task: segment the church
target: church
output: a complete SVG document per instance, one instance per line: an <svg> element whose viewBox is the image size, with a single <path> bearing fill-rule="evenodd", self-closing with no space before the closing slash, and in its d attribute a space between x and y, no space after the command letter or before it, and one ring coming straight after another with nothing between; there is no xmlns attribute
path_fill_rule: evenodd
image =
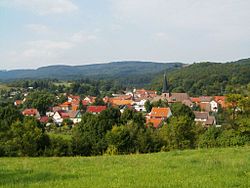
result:
<svg viewBox="0 0 250 188"><path fill-rule="evenodd" d="M166 74L164 74L163 83L162 91L162 95L160 96L154 97L152 101L157 101L161 99L161 100L165 100L169 103L173 103L178 102L182 103L190 107L192 106L192 103L188 94L186 93L172 93L170 90L169 85L168 83Z"/></svg>

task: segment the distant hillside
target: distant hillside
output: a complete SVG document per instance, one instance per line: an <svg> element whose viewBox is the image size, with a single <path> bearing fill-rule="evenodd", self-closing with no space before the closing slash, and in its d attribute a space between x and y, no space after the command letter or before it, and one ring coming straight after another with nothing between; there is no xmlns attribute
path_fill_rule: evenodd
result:
<svg viewBox="0 0 250 188"><path fill-rule="evenodd" d="M4 71L0 71L0 80L7 81L5 80L26 79L39 79L48 78L68 80L72 79L89 78L96 78L94 79L103 78L109 78L122 79L128 81L132 78L136 77L137 81L141 79L150 78L148 81L149 83L154 75L157 73L164 70L171 70L183 67L183 63L161 63L149 62L127 61L124 62L115 62L104 64L98 64L78 66L67 66L63 65L42 67L34 70L18 70Z"/></svg>
<svg viewBox="0 0 250 188"><path fill-rule="evenodd" d="M192 95L212 95L225 94L229 92L237 92L237 89L245 88L250 82L250 59L245 59L237 61L226 63L213 63L209 62L199 63L195 63L189 66L184 67L184 68L172 71L167 76L169 80L170 86L170 90L175 91L181 92L185 91ZM162 86L163 75L158 75L153 82L152 87L160 90Z"/></svg>

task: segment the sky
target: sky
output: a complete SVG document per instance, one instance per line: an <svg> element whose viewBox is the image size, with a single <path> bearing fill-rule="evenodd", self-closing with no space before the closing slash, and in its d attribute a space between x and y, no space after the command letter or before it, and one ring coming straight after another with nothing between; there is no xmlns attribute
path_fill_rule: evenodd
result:
<svg viewBox="0 0 250 188"><path fill-rule="evenodd" d="M178 62L189 63L206 61L221 62L232 61L250 57L250 0L244 0L129 0L0 0L0 69L5 70L25 68L37 68L42 66L62 64L69 65L79 65L110 62L114 61L133 60L165 62Z"/></svg>

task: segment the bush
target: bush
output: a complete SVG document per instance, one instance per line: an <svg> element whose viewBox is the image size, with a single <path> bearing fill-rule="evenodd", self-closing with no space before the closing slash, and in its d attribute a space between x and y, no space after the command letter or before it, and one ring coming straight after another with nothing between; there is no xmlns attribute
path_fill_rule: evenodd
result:
<svg viewBox="0 0 250 188"><path fill-rule="evenodd" d="M64 138L59 136L57 137L51 136L49 140L50 141L49 145L46 149L45 152L45 156L54 156L59 157L64 156L68 156L72 155L71 143L70 140L64 139Z"/></svg>
<svg viewBox="0 0 250 188"><path fill-rule="evenodd" d="M199 137L198 146L198 147L205 148L209 148L218 147L219 145L217 141L217 138L221 135L222 131L222 129L218 128L217 128L213 126L213 127L208 128L208 130L203 134Z"/></svg>
<svg viewBox="0 0 250 188"><path fill-rule="evenodd" d="M222 147L237 146L242 146L246 144L247 143L247 139L246 136L241 136L240 133L234 130L230 129L231 130L224 130L217 139L218 145Z"/></svg>

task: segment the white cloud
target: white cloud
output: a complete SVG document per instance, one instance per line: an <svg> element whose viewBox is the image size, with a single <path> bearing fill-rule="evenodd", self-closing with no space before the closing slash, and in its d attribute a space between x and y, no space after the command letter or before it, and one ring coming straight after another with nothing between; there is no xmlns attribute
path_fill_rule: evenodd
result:
<svg viewBox="0 0 250 188"><path fill-rule="evenodd" d="M149 27L154 27L184 29L194 30L207 29L226 26L234 26L243 27L249 25L250 19L249 13L250 5L250 0L212 0L208 1L192 0L122 0L110 0L115 17L123 22L126 22L138 25L146 25Z"/></svg>
<svg viewBox="0 0 250 188"><path fill-rule="evenodd" d="M48 26L40 24L29 24L25 26L29 31L39 34L47 34L52 32L49 28Z"/></svg>
<svg viewBox="0 0 250 188"><path fill-rule="evenodd" d="M66 41L59 41L43 40L39 40L37 41L31 41L26 43L26 49L19 55L21 55L21 59L25 59L29 60L31 59L35 59L39 60L40 58L44 59L54 57L56 57L62 53L66 50L70 49L75 45L71 43Z"/></svg>
<svg viewBox="0 0 250 188"><path fill-rule="evenodd" d="M26 9L39 14L42 15L54 14L67 13L72 12L77 10L79 8L70 0L16 0L8 1L4 0L4 4L3 2L2 4L16 7Z"/></svg>
<svg viewBox="0 0 250 188"><path fill-rule="evenodd" d="M168 40L170 38L167 33L163 32L158 32L154 34L154 38L160 40Z"/></svg>
<svg viewBox="0 0 250 188"><path fill-rule="evenodd" d="M74 33L71 38L71 41L77 43L84 43L88 41L92 41L97 39L97 36L94 34L89 34L85 32L81 31L80 32Z"/></svg>
<svg viewBox="0 0 250 188"><path fill-rule="evenodd" d="M38 41L31 41L27 42L23 45L23 49L15 50L2 54L2 58L7 59L8 59L9 65L14 64L18 63L20 67L25 67L29 64L30 67L34 67L31 65L35 62L36 66L42 65L45 63L52 63L60 59L67 50L69 50L74 47L74 44L70 42L66 41L41 40L36 40ZM26 63L24 64L22 66L22 63Z"/></svg>
<svg viewBox="0 0 250 188"><path fill-rule="evenodd" d="M33 48L40 49L52 50L55 49L68 49L74 46L73 45L73 44L69 42L65 41L59 41L43 40L39 40L37 41L33 41L27 42L27 45Z"/></svg>

